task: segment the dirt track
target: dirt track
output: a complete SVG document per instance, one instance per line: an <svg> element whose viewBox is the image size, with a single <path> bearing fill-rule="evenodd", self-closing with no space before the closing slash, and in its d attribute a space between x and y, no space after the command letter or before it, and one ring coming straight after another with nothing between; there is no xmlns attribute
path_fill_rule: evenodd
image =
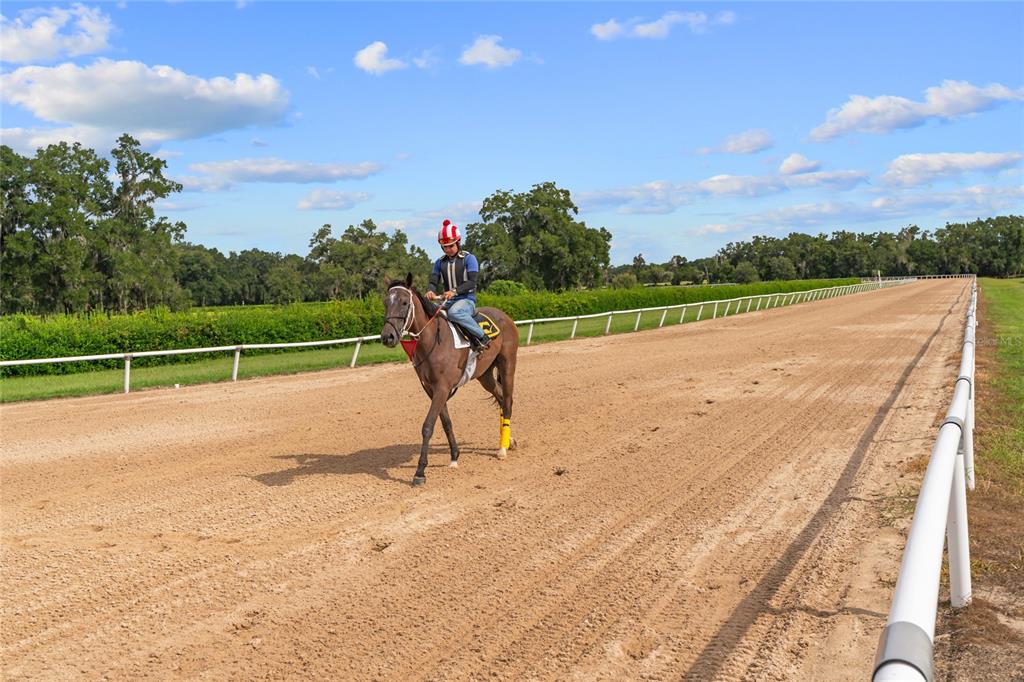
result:
<svg viewBox="0 0 1024 682"><path fill-rule="evenodd" d="M867 679L903 547L899 533L878 518L907 461L930 450L954 375L968 293L963 280L943 280L649 332L521 348L512 428L520 448L497 461L498 417L479 385L466 386L452 401L452 415L463 449L459 469L449 469L443 431L437 426L426 487L410 488L426 399L409 366L383 366L188 388L0 407L2 506L0 637L3 678L382 679Z"/></svg>

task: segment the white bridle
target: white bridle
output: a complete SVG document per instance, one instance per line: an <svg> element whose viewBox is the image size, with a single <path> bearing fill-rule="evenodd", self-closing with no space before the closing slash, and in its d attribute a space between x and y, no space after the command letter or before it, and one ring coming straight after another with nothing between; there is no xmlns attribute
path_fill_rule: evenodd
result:
<svg viewBox="0 0 1024 682"><path fill-rule="evenodd" d="M400 286L393 286L389 291L400 290L406 292L409 296L408 312L405 318L405 322L399 333L400 338L408 335L413 338L417 338L419 334L411 332L410 329L414 316L414 309L413 292L408 288ZM397 316L391 316L385 319L389 323L391 319L402 319Z"/></svg>

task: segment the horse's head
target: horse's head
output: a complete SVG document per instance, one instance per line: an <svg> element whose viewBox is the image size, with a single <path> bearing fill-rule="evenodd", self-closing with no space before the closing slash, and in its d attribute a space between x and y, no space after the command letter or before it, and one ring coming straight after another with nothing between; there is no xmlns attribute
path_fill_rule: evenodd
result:
<svg viewBox="0 0 1024 682"><path fill-rule="evenodd" d="M381 334L381 341L386 347L393 348L409 329L415 316L415 308L414 299L416 295L412 287L412 274L410 272L405 281L399 280L389 281L384 297L385 319Z"/></svg>

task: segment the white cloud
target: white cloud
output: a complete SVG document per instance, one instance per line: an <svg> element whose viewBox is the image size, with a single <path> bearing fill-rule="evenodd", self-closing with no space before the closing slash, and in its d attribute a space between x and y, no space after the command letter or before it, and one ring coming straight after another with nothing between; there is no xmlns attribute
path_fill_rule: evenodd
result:
<svg viewBox="0 0 1024 682"><path fill-rule="evenodd" d="M300 161L292 161L275 158L252 158L226 161L198 163L189 166L193 171L217 178L234 182L308 183L317 182L331 182L350 179L361 179L378 172L383 168L380 164L369 162L354 164L322 164Z"/></svg>
<svg viewBox="0 0 1024 682"><path fill-rule="evenodd" d="M306 69L307 73L315 79L320 81L321 76L318 70L315 66L307 66Z"/></svg>
<svg viewBox="0 0 1024 682"><path fill-rule="evenodd" d="M417 68L424 69L430 69L436 67L440 62L440 58L436 55L436 50L432 48L432 49L425 50L417 57L413 58L413 63Z"/></svg>
<svg viewBox="0 0 1024 682"><path fill-rule="evenodd" d="M693 32L703 31L707 23L707 16L703 13L688 12L684 13L672 11L667 13L657 20L649 23L639 23L634 26L631 35L638 38L644 38L663 39L667 37L673 25L682 23L688 25Z"/></svg>
<svg viewBox="0 0 1024 682"><path fill-rule="evenodd" d="M98 9L76 4L68 8L32 9L21 11L14 21L0 15L0 59L5 62L18 63L50 61L66 56L78 56L102 51L109 47L107 41L112 29L110 18ZM62 32L70 21L74 27L71 32Z"/></svg>
<svg viewBox="0 0 1024 682"><path fill-rule="evenodd" d="M922 126L928 119L951 120L992 108L1004 102L1024 100L1024 88L1015 91L1000 84L992 84L982 89L965 81L945 80L940 86L928 88L925 92L925 101L917 102L901 97L887 95L871 98L861 95L854 95L842 107L828 111L826 122L811 131L811 139L821 142L852 132L888 133L894 130Z"/></svg>
<svg viewBox="0 0 1024 682"><path fill-rule="evenodd" d="M703 33L709 25L730 25L736 21L736 12L728 11L719 12L712 20L704 12L686 12L670 11L653 21L646 22L639 18L634 18L623 23L614 18L602 23L593 24L589 31L600 40L610 40L621 37L648 39L663 39L667 38L673 26L681 24L689 27L692 33Z"/></svg>
<svg viewBox="0 0 1024 682"><path fill-rule="evenodd" d="M697 183L697 188L702 192L718 196L751 197L762 196L779 192L785 185L781 178L773 176L744 176L718 175Z"/></svg>
<svg viewBox="0 0 1024 682"><path fill-rule="evenodd" d="M806 203L743 216L739 221L753 224L768 225L784 228L803 228L820 227L838 229L848 224L909 219L922 219L924 214L942 210L948 215L965 214L975 217L1024 210L1024 187L1002 188L987 186L976 186L954 191L934 193L929 192L909 193L877 198L867 203L841 202Z"/></svg>
<svg viewBox="0 0 1024 682"><path fill-rule="evenodd" d="M820 162L810 160L798 153L793 153L786 158L780 166L779 172L784 175L791 175L805 173L817 170L820 166Z"/></svg>
<svg viewBox="0 0 1024 682"><path fill-rule="evenodd" d="M1009 168L1018 164L1024 158L1024 154L1017 152L995 153L977 152L973 153L944 153L903 155L890 162L887 172L881 178L886 182L894 185L909 186L918 185L945 178L953 178L972 172L993 172Z"/></svg>
<svg viewBox="0 0 1024 682"><path fill-rule="evenodd" d="M300 200L297 205L298 210L347 210L355 205L369 200L371 195L364 192L348 192L319 188L313 190Z"/></svg>
<svg viewBox="0 0 1024 682"><path fill-rule="evenodd" d="M840 190L847 190L867 181L868 172L845 170L845 171L811 172L788 176L782 179L787 188L792 189L815 187L825 187Z"/></svg>
<svg viewBox="0 0 1024 682"><path fill-rule="evenodd" d="M288 106L289 96L278 80L266 74L256 76L238 74L233 78L218 77L206 79L190 75L168 66L148 66L139 62L99 59L90 66L82 67L69 63L53 67L28 66L0 76L0 97L7 103L22 106L38 118L50 122L68 124L65 128L29 130L4 130L3 134L30 140L52 139L75 140L91 146L108 144L123 132L128 132L147 145L174 139L192 139L252 125L276 123L282 119Z"/></svg>
<svg viewBox="0 0 1024 682"><path fill-rule="evenodd" d="M727 137L723 144L717 147L705 147L697 150L697 154L708 154L717 152L739 154L751 154L772 147L774 143L769 133L763 129L752 129Z"/></svg>
<svg viewBox="0 0 1024 682"><path fill-rule="evenodd" d="M577 194L577 202L582 210L596 210L606 207L619 206L619 212L637 214L665 214L672 213L681 206L691 203L696 193L696 187L691 183L675 183L659 180L630 187L616 189L581 192Z"/></svg>
<svg viewBox="0 0 1024 682"><path fill-rule="evenodd" d="M867 181L867 172L847 171L810 173L792 176L748 176L718 175L695 183L685 182L677 183L661 180L623 188L576 193L577 204L583 210L594 211L617 207L617 212L631 214L668 214L700 198L713 197L743 197L750 198L782 193L791 190L821 187L837 190L847 190Z"/></svg>
<svg viewBox="0 0 1024 682"><path fill-rule="evenodd" d="M510 66L520 59L521 55L520 50L503 47L497 44L502 40L502 36L492 35L478 37L472 46L466 49L462 54L459 61L465 65L483 65L489 68L496 68Z"/></svg>
<svg viewBox="0 0 1024 682"><path fill-rule="evenodd" d="M612 19L602 24L595 24L591 26L590 31L594 36L601 40L610 40L619 37L625 32L625 28L616 19Z"/></svg>
<svg viewBox="0 0 1024 682"><path fill-rule="evenodd" d="M23 154L33 154L38 149L64 141L71 142L80 142L83 146L102 152L112 149L119 134L114 132L90 127L75 126L60 128L5 128L0 131L0 139L2 143ZM141 140L146 145L152 144L156 140Z"/></svg>
<svg viewBox="0 0 1024 682"><path fill-rule="evenodd" d="M713 22L720 25L731 25L736 22L737 16L735 12L728 10L719 13Z"/></svg>
<svg viewBox="0 0 1024 682"><path fill-rule="evenodd" d="M205 176L198 176L187 175L172 178L177 182L182 183L184 192L200 192L204 193L226 191L234 188L234 184L229 180L224 178Z"/></svg>
<svg viewBox="0 0 1024 682"><path fill-rule="evenodd" d="M384 42L376 41L357 52L353 60L357 67L374 75L381 75L389 71L406 68L407 64L397 59L391 59L387 58L388 47Z"/></svg>
<svg viewBox="0 0 1024 682"><path fill-rule="evenodd" d="M703 236L711 234L727 234L727 233L740 231L740 227L724 224L705 224L692 231L695 234L699 236Z"/></svg>

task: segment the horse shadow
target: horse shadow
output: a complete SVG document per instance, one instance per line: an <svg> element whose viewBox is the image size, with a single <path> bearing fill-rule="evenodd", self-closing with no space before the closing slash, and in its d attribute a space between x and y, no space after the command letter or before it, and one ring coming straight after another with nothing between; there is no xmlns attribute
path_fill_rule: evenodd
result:
<svg viewBox="0 0 1024 682"><path fill-rule="evenodd" d="M317 453L284 454L272 455L270 459L294 461L294 467L255 475L248 477L270 488L289 485L300 477L315 475L371 475L385 481L396 482L408 485L413 475L399 478L391 474L392 469L415 471L420 444L400 444L386 447L366 449L346 454ZM429 469L447 467L449 452L447 445L430 446L429 455L433 461ZM481 448L460 446L460 456L468 454L494 455L493 450Z"/></svg>

